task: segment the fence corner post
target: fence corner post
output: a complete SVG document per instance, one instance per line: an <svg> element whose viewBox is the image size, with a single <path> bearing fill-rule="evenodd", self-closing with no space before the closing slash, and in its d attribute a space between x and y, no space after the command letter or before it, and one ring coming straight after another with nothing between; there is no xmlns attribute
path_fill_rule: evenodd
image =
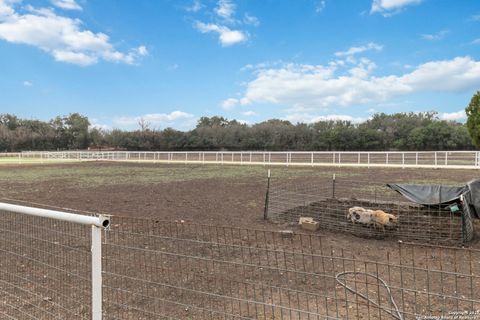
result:
<svg viewBox="0 0 480 320"><path fill-rule="evenodd" d="M102 320L102 286L103 288L102 279L102 228L94 225L92 225L91 252L92 253L91 258L92 269L91 273L92 287L92 320Z"/></svg>

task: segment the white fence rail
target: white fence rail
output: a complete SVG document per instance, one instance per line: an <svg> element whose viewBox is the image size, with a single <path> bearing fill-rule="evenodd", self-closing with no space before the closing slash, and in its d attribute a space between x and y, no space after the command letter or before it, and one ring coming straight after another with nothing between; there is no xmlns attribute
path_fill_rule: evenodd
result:
<svg viewBox="0 0 480 320"><path fill-rule="evenodd" d="M108 216L88 216L57 211L0 203L0 313L9 318L17 319L81 319L102 320L102 231L111 224ZM91 237L87 228L91 226Z"/></svg>
<svg viewBox="0 0 480 320"><path fill-rule="evenodd" d="M360 167L443 168L472 169L480 167L480 151L447 151L371 152L286 152L240 151L236 152L226 151L206 151L172 152L156 151L152 152L134 151L59 151L57 152L36 152L6 153L0 154L0 160L15 162L42 161L97 160L124 161L178 163L219 164L272 165L297 166L345 166Z"/></svg>

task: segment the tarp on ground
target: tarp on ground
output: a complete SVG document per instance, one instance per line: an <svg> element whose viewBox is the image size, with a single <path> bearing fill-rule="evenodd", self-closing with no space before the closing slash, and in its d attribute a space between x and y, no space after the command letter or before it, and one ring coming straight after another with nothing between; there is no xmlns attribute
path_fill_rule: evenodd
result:
<svg viewBox="0 0 480 320"><path fill-rule="evenodd" d="M473 180L462 186L427 185L407 184L387 184L388 187L398 192L412 202L423 205L447 205L454 202L459 201L461 195L464 195L466 201L476 217L478 218L480 213L480 179L478 180Z"/></svg>

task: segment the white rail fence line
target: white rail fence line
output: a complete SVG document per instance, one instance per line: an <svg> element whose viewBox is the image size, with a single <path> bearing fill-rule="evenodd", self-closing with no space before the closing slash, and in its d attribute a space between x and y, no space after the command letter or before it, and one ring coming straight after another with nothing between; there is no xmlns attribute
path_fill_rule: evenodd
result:
<svg viewBox="0 0 480 320"><path fill-rule="evenodd" d="M43 162L55 160L60 161L77 160L75 161L96 160L179 163L224 164L266 165L303 166L338 166L367 167L434 168L450 168L465 169L480 168L480 151L440 151L376 152L274 152L250 151L191 151L185 152L141 151L57 151L55 152L38 152L0 153L0 160L9 160L13 162L27 162L33 160Z"/></svg>
<svg viewBox="0 0 480 320"><path fill-rule="evenodd" d="M18 256L27 269L28 279L18 277L9 268L16 268L9 263L1 266L0 271L14 276L14 281L9 282L2 279L3 284L17 289L21 289L25 296L42 297L34 290L45 287L43 284L34 280L34 274L40 273L43 268L48 268L57 273L65 273L70 278L80 277L79 275L66 268L66 257L62 256L59 260L55 259L55 249L63 250L76 251L80 252L79 248L80 244L69 244L58 242L59 235L74 236L74 231L71 227L75 225L91 226L90 252L91 270L87 271L83 270L87 274L91 274L91 306L85 308L90 310L88 318L95 320L102 320L102 231L110 226L110 217L101 215L97 216L88 216L58 211L15 205L6 203L0 203L0 217L2 221L11 224L12 231L2 229L2 238L0 242L5 261L12 260L12 256ZM56 307L62 310L64 316L75 316L84 318L78 311L71 306L64 306L55 302L51 303ZM36 254L29 255L18 248L26 248L26 242L29 247L42 244L47 245L48 251L32 249ZM47 307L30 304L42 315L47 314L56 318L51 306ZM36 319L36 315L20 308L14 308L19 312ZM17 283L19 279L31 283L28 290L24 289L21 284ZM55 278L44 275L43 278L52 281L62 282L59 278ZM33 219L42 219L29 224L24 217L29 217ZM45 296L41 299L46 302L54 301ZM65 225L58 225L59 221L68 225L64 230ZM72 293L63 293L67 298ZM30 239L28 241L21 238L23 233L23 237ZM59 290L65 287L65 285L55 289ZM17 217L9 217L10 213ZM15 246L20 242L23 246ZM9 292L2 290L2 294ZM28 261L31 265L27 268ZM77 301L82 304L86 302ZM7 237L11 237L10 242Z"/></svg>

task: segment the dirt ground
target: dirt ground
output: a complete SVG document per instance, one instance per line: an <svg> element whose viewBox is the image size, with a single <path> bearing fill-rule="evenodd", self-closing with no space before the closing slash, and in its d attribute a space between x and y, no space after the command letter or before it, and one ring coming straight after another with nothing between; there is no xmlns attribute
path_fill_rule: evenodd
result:
<svg viewBox="0 0 480 320"><path fill-rule="evenodd" d="M266 227L263 218L267 180L267 168L261 167L175 165L88 162L79 164L15 166L0 166L0 198L21 200L26 202L100 213L133 217L153 217L159 219L182 219L186 221L224 225L235 224L246 226ZM480 176L476 171L468 170L400 169L330 168L296 168L274 167L271 174L274 179L307 182L336 173L338 179L344 176L355 180L381 184L401 181L433 183L460 184Z"/></svg>
<svg viewBox="0 0 480 320"><path fill-rule="evenodd" d="M118 237L112 240L112 250L116 242L124 246L122 235L128 234L134 239L140 234L124 228L128 225L122 222L129 218L151 218L156 221L167 221L176 225L182 220L195 231L195 224L200 224L257 230L269 230L276 231L288 228L301 232L290 224L275 224L263 220L268 167L172 165L98 162L88 162L77 164L67 164L16 166L0 166L0 201L51 208L65 208L82 212L92 212L122 216L116 232L114 216L112 234L118 233ZM202 262L202 253L233 264L246 263L245 259L252 258L252 274L257 272L256 281L267 284L277 280L279 289L294 285L281 277L274 278L271 274L263 275L272 265L279 264L277 255L269 258L268 251L255 253L262 244L255 243L257 232L239 234L237 239L214 241L215 247L208 243L216 236L210 229L195 236L205 237L198 245L198 249L186 246L182 249L192 265L198 264L196 268L182 271L181 277L188 278L190 273L213 276L211 281L200 286L207 289L215 279L214 274L219 274L229 287L243 275L235 267L228 272L217 266L212 269ZM272 175L276 181L308 183L336 175L337 179L351 179L379 185L389 182L417 182L451 184L462 184L480 175L472 170L379 169L335 168L296 168L272 167ZM314 233L300 231L309 235L321 236L322 245L338 257L341 251L348 255L360 255L366 261L383 261L392 252L391 259L403 260L392 254L398 250L398 240L366 239L343 233L321 230ZM131 260L124 269L112 269L120 281L125 279L123 272L131 277L140 277L135 271L139 251L144 256L144 249L167 250L172 246L169 255L177 255L180 248L165 240L159 241L147 236L137 239L139 247L125 253ZM303 240L295 246L298 256L284 257L285 268L289 260L300 289L305 272L317 272L314 268L318 263L312 260L311 267L297 264L297 258L304 259L307 249ZM156 255L152 255L142 268L156 270L161 261L168 261L168 257ZM172 266L165 269L176 277L178 256L171 258ZM423 277L416 268L422 267L420 258L413 267L413 279ZM404 286L408 278L392 275L390 280ZM419 297L415 295L414 305L418 302L430 305L430 296ZM339 258L335 270L345 270L345 261ZM145 230L148 236L160 231L149 225ZM428 249L422 256L432 265L436 257L427 255ZM479 299L469 288L466 284L465 289L472 299ZM479 282L478 278L469 278L462 273L458 278ZM272 250L271 244L265 239L265 250ZM320 278L314 280L315 288L322 283ZM243 246L249 250L252 256L245 256ZM432 278L426 283L435 283L433 274L425 274ZM452 280L440 279L449 283L457 280L456 276ZM154 319L146 316L132 319ZM480 248L476 241L471 248ZM451 269L458 272L456 263ZM116 283L111 275L112 287ZM333 289L336 283L330 278ZM311 259L318 259L312 252ZM254 297L258 288L253 287ZM175 310L175 317L182 318ZM135 290L133 283L128 289ZM239 253L237 240L241 245ZM192 280L192 286L199 285ZM480 267L476 261L474 268ZM208 319L199 315L198 319ZM258 266L254 263L259 258ZM392 272L399 271L392 267ZM113 294L119 291L112 289ZM443 286L437 290L444 290Z"/></svg>

